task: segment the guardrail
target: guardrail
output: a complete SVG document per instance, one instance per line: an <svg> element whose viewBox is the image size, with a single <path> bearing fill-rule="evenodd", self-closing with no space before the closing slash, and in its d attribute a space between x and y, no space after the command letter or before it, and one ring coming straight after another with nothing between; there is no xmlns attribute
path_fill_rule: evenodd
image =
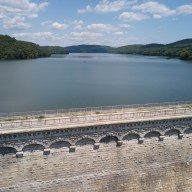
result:
<svg viewBox="0 0 192 192"><path fill-rule="evenodd" d="M141 110L145 108L160 108L158 109L165 108L177 108L183 106L183 107L188 106L192 106L192 101L183 101L181 102L172 102L156 103L138 104L128 105L108 106L95 107L81 108L64 109L50 110L38 111L22 112L4 113L0 113L0 120L9 120L28 118L38 118L45 117L62 116L68 114L77 114L77 113L81 114L85 113L86 114L93 114L97 112L101 112L108 111L106 112L112 111L110 112L119 111L129 111L133 110L133 111L137 110Z"/></svg>
<svg viewBox="0 0 192 192"><path fill-rule="evenodd" d="M26 129L38 127L54 126L63 125L63 126L67 125L78 124L78 125L83 124L95 123L99 122L99 123L108 121L113 122L111 121L127 120L125 121L134 120L151 119L165 117L171 117L180 116L184 117L188 116L192 117L192 108L190 107L188 108L166 109L159 109L148 111L140 111L130 112L126 112L99 114L88 115L74 116L65 116L45 119L41 119L37 120L38 119L19 121L14 121L0 122L0 130L7 130L19 128L20 129Z"/></svg>

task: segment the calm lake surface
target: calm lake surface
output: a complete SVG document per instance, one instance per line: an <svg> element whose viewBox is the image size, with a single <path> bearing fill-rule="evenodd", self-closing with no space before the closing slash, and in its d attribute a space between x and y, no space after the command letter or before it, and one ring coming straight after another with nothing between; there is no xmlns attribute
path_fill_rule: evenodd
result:
<svg viewBox="0 0 192 192"><path fill-rule="evenodd" d="M71 54L66 56L54 56L50 58L44 58L31 60L13 61L0 61L0 112L8 112L25 111L84 107L99 106L121 105L145 103L183 101L192 100L192 63L174 59L168 59L160 57L149 57L129 55L101 54Z"/></svg>

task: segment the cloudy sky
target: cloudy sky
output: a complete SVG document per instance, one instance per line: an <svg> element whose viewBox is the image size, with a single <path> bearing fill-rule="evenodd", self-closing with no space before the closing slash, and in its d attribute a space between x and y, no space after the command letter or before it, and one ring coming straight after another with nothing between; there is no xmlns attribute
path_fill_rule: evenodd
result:
<svg viewBox="0 0 192 192"><path fill-rule="evenodd" d="M16 39L30 41L43 45L56 45L65 46L81 44L98 44L116 46L131 44L146 43L150 43L154 42L159 43L168 43L182 39L192 37L192 0L114 0L0 0L0 34L7 34L16 37Z"/></svg>

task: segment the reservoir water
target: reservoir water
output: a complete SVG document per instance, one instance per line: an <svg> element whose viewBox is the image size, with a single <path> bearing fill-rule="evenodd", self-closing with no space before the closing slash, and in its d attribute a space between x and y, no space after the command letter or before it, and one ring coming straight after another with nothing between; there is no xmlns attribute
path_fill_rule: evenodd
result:
<svg viewBox="0 0 192 192"><path fill-rule="evenodd" d="M70 108L90 107L95 106L127 105L132 104L162 102L187 101L192 99L192 63L183 61L176 59L168 59L160 57L153 57L129 55L103 54L90 54L84 53L82 54L70 54L66 56L56 55L50 58L44 58L29 60L5 61L0 61L0 112L8 112L25 111Z"/></svg>

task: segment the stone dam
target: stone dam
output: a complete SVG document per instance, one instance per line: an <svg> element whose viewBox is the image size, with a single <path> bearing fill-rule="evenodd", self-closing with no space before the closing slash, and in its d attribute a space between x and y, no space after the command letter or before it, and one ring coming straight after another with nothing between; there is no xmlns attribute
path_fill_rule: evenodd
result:
<svg viewBox="0 0 192 192"><path fill-rule="evenodd" d="M0 114L0 192L192 192L192 103L172 103L170 104L158 104L138 106L111 107L65 111L60 110L48 112L24 114Z"/></svg>

